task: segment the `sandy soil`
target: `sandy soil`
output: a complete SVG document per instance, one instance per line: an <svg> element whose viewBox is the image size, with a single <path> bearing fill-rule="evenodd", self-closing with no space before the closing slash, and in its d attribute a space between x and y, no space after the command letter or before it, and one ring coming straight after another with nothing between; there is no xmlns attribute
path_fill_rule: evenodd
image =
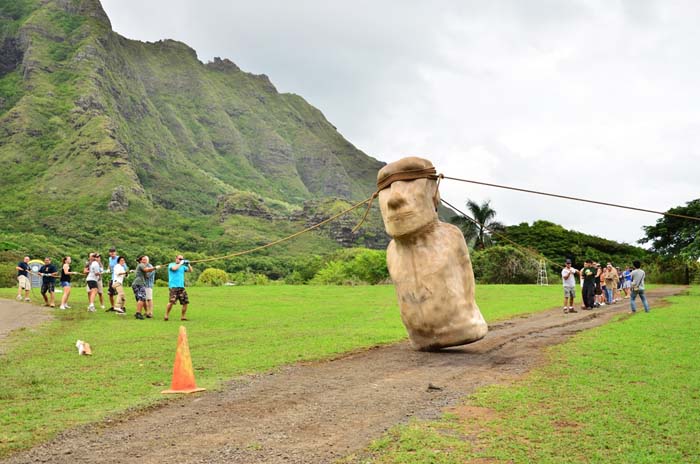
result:
<svg viewBox="0 0 700 464"><path fill-rule="evenodd" d="M223 390L184 397L148 410L67 431L52 441L3 461L7 463L49 462L54 463L93 462L114 463L328 463L362 449L389 428L413 417L426 418L437 417L445 409L482 386L513 380L542 362L545 348L562 342L578 332L604 324L619 313L629 317L645 317L644 313L632 316L627 314L629 306L626 302L595 310L566 315L559 308L494 324L485 339L470 345L434 353L413 352L406 342L350 354L330 361L289 366L271 373L240 378L230 382ZM652 310L660 308L660 298L683 290L679 287L658 289L649 293Z"/></svg>

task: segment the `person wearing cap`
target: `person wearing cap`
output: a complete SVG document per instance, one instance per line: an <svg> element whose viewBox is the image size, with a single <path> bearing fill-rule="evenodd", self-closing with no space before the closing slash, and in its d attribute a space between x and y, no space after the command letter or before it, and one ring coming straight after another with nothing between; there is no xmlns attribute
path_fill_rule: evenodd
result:
<svg viewBox="0 0 700 464"><path fill-rule="evenodd" d="M561 273L563 282L564 294L564 302L563 313L575 313L577 312L574 306L575 292L576 283L575 280L575 276L579 271L572 267L572 262L570 259L566 259L565 266Z"/></svg>
<svg viewBox="0 0 700 464"><path fill-rule="evenodd" d="M168 271L169 301L166 307L166 312L164 318L165 322L169 320L169 315L173 305L179 301L182 306L181 311L181 321L187 321L186 314L189 302L188 295L185 288L185 272L191 272L192 268L187 260L181 255L176 255L175 262L168 264Z"/></svg>
<svg viewBox="0 0 700 464"><path fill-rule="evenodd" d="M147 283L148 275L156 270L155 268L148 263L148 256L140 256L137 260L137 265L134 271L135 275L134 281L132 283L132 288L136 301L136 306L135 319L144 320L144 314L142 314L142 310L146 309L146 314L148 314L147 303Z"/></svg>
<svg viewBox="0 0 700 464"><path fill-rule="evenodd" d="M435 168L429 160L415 157L408 157L384 166L377 174L377 194L386 232L393 238L387 249L387 266L396 289L402 321L407 330L412 347L417 350L428 351L475 342L487 335L488 327L475 300L475 284L469 252L462 232L457 226L439 221L437 211L440 199Z"/></svg>

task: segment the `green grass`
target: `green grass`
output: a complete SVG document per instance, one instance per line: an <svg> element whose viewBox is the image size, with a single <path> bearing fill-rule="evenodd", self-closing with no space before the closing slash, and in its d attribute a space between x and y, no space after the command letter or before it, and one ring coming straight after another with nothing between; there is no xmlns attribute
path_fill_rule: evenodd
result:
<svg viewBox="0 0 700 464"><path fill-rule="evenodd" d="M472 417L445 416L442 420L431 422L416 421L395 428L368 449L372 457L361 462L384 463L459 463L482 459L486 462L537 463L623 462L628 463L683 463L700 461L700 372L698 362L700 321L698 316L700 290L696 287L687 295L669 298L673 306L659 308L579 334L570 342L550 349L551 362L516 384L487 387L468 399L467 406L481 408L488 413Z"/></svg>
<svg viewBox="0 0 700 464"><path fill-rule="evenodd" d="M72 311L55 311L57 319L37 329L19 330L9 339L9 351L0 358L0 456L50 438L59 431L76 424L95 421L131 408L164 401L159 392L169 386L179 323L179 307L175 307L169 323L162 322L167 289L155 288L156 316L154 320L140 321L134 320L132 297L127 301L131 314L125 317L99 311L93 314L85 312L86 297L82 287L76 285L71 296ZM198 385L211 389L238 375L268 370L297 361L326 358L345 352L405 339L405 332L400 320L393 286L334 287L330 286L265 286L246 287L189 288L191 303L187 325L189 341ZM477 295L482 311L489 322L517 314L538 310L558 304L560 289L556 286L478 286ZM89 341L95 354L91 357L79 357L74 345L77 339ZM16 289L0 289L0 297L13 298ZM41 296L34 290L33 298L36 303Z"/></svg>

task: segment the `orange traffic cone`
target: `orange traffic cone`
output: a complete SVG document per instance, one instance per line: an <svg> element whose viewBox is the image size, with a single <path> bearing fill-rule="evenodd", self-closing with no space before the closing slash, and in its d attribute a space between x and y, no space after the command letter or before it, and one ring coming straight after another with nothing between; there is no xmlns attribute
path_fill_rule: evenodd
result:
<svg viewBox="0 0 700 464"><path fill-rule="evenodd" d="M197 388L196 385L187 338L186 330L184 326L180 326L176 353L172 380L171 389L162 391L161 394L184 393L190 393L204 391L206 388Z"/></svg>

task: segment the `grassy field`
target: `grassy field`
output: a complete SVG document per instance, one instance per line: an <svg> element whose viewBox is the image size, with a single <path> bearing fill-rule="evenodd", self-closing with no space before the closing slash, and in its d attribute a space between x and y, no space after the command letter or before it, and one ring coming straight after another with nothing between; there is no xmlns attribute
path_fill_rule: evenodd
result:
<svg viewBox="0 0 700 464"><path fill-rule="evenodd" d="M162 321L168 289L155 288L156 317L152 320L139 321L133 318L133 299L128 300L129 316L103 312L86 313L86 293L76 286L70 302L74 309L64 311L54 310L57 319L39 328L16 331L5 343L10 346L0 361L0 456L49 438L67 427L97 420L133 408L164 400L159 391L169 387L179 324L179 306L175 306L169 322ZM250 287L189 288L191 304L186 325L198 385L211 389L238 375L267 370L297 361L326 358L341 353L405 339L405 332L400 320L393 286L336 287L332 286L250 286ZM559 305L561 290L558 286L478 286L477 300L488 322ZM76 339L89 341L95 354L91 357L77 356ZM14 298L16 289L0 289L0 297ZM34 302L39 303L39 293L33 293Z"/></svg>
<svg viewBox="0 0 700 464"><path fill-rule="evenodd" d="M461 463L465 462L556 463L602 462L607 463L679 463L700 462L700 372L698 360L700 349L699 289L695 287L690 294L671 298L672 306L656 309L579 334L570 342L550 349L551 362L516 384L488 387L469 398L463 408L466 414L452 414L433 422L415 422L397 427L373 444L369 450L373 457L361 462L384 463Z"/></svg>

